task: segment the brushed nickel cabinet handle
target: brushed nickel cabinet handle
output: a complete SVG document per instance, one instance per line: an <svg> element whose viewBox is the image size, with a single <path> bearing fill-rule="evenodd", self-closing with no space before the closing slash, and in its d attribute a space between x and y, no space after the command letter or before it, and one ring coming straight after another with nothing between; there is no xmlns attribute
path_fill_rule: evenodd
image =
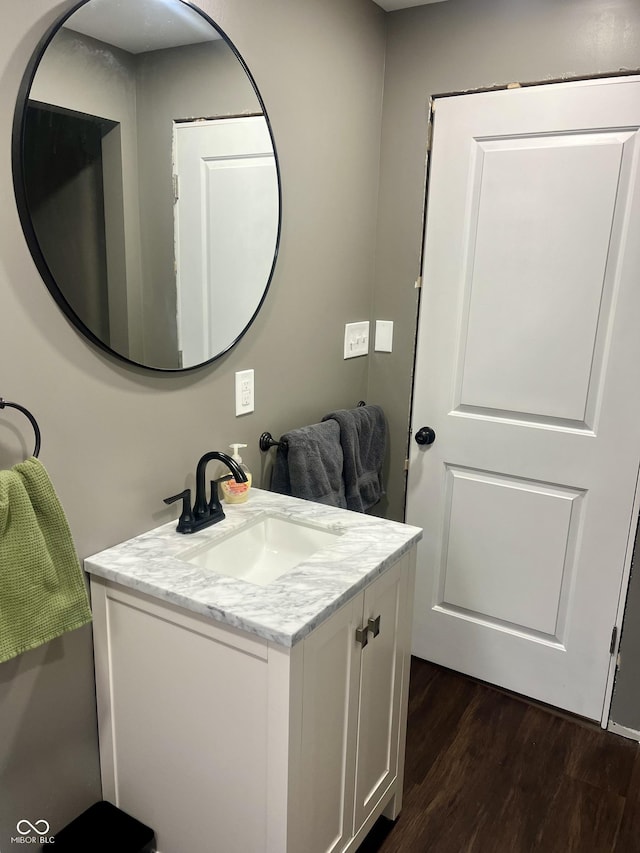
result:
<svg viewBox="0 0 640 853"><path fill-rule="evenodd" d="M367 645L368 641L368 626L357 628L355 634L356 642L360 643L361 647L363 648Z"/></svg>
<svg viewBox="0 0 640 853"><path fill-rule="evenodd" d="M380 624L381 618L379 614L375 619L369 617L367 629L372 633L374 638L377 637L380 632Z"/></svg>

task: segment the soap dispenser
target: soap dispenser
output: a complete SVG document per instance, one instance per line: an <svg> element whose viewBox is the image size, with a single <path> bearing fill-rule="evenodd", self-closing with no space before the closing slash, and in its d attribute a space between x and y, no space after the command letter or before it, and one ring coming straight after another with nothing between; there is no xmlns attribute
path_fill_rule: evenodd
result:
<svg viewBox="0 0 640 853"><path fill-rule="evenodd" d="M232 504L244 503L248 498L249 492L252 482L252 476L238 453L238 448L243 448L248 446L246 444L236 443L229 446L233 450L232 457L242 469L245 473L248 481L239 483L232 477L222 480L221 487L225 502Z"/></svg>

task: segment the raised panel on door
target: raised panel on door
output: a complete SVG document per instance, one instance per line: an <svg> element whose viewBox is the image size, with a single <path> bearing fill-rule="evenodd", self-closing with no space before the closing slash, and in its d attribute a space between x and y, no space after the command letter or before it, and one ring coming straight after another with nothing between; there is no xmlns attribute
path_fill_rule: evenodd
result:
<svg viewBox="0 0 640 853"><path fill-rule="evenodd" d="M396 777L398 770L398 739L400 708L400 692L402 685L402 649L399 641L401 629L400 622L406 577L402 570L405 561L400 561L365 591L363 624L372 624L367 644L362 651L359 722L358 727L354 833L357 832Z"/></svg>
<svg viewBox="0 0 640 853"><path fill-rule="evenodd" d="M473 193L465 270L465 308L459 328L461 348L456 379L459 389L458 408L497 416L521 414L537 422L585 424L588 408L593 412L598 385L601 349L597 351L598 338L605 336L615 270L606 271L622 157L632 132L584 132L474 140L471 153Z"/></svg>
<svg viewBox="0 0 640 853"><path fill-rule="evenodd" d="M625 78L442 98L436 104L414 392L413 432L426 423L436 431L435 444L411 447L407 520L426 529L418 551L413 653L597 720L601 717L610 663L609 642L616 619L640 460L640 397L635 390L640 382L640 179L640 80Z"/></svg>
<svg viewBox="0 0 640 853"><path fill-rule="evenodd" d="M300 784L303 790L301 798L303 814L308 816L306 827L304 853L336 853L344 848L352 834L358 698L358 688L360 673L360 648L355 639L356 629L361 625L363 600L362 594L344 606L304 640L302 704L302 747Z"/></svg>
<svg viewBox="0 0 640 853"><path fill-rule="evenodd" d="M505 626L526 636L544 638L551 642L563 643L566 612L575 564L577 532L584 493L578 490L449 466L445 511L443 546L440 563L436 570L435 605L441 612L472 619L487 626Z"/></svg>

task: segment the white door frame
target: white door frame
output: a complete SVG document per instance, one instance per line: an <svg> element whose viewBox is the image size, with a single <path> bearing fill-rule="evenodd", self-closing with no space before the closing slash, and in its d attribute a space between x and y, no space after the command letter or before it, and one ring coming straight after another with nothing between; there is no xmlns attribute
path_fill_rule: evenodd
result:
<svg viewBox="0 0 640 853"><path fill-rule="evenodd" d="M595 85L617 78L638 76L640 81L640 69L620 71L603 74L528 82L524 84L514 83L430 95L427 118L428 122L427 153L425 171L425 186L423 206L421 247L419 261L419 277L416 285L419 289L414 340L412 375L407 442L405 458L409 460L414 428L415 366L420 315L422 307L422 289L421 274L423 269L425 240L428 212L428 201L432 148L433 122L437 99L445 97L471 95L512 88L552 85L556 83L580 85L589 80ZM631 565L637 531L640 524L640 467L636 479L636 485L617 606L615 624L616 631L614 648L610 659L600 724L602 729L607 729L613 694L625 608L630 578ZM406 518L407 502L407 477L405 477L405 494L403 518Z"/></svg>

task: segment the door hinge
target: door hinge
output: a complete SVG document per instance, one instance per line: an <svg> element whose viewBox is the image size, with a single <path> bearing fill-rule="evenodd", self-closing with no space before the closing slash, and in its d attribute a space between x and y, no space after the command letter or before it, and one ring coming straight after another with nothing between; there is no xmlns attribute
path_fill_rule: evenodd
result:
<svg viewBox="0 0 640 853"><path fill-rule="evenodd" d="M409 469L410 461L407 457L404 461L403 471L404 470L406 473Z"/></svg>
<svg viewBox="0 0 640 853"><path fill-rule="evenodd" d="M415 280L414 284L414 288L419 290L422 286L422 276L420 276Z"/></svg>
<svg viewBox="0 0 640 853"><path fill-rule="evenodd" d="M427 140L426 149L428 155L431 152L433 144L433 121L430 116L427 127Z"/></svg>
<svg viewBox="0 0 640 853"><path fill-rule="evenodd" d="M612 632L609 651L609 655L613 655L615 651L617 638L617 633L618 631L617 626L614 626Z"/></svg>
<svg viewBox="0 0 640 853"><path fill-rule="evenodd" d="M177 201L179 198L179 178L177 174L173 174L173 187L174 201Z"/></svg>
<svg viewBox="0 0 640 853"><path fill-rule="evenodd" d="M434 117L436 106L436 101L434 98L430 98L428 102L427 113L427 120L428 126L427 130L428 136L427 149L428 151L432 148L433 133L433 129Z"/></svg>

